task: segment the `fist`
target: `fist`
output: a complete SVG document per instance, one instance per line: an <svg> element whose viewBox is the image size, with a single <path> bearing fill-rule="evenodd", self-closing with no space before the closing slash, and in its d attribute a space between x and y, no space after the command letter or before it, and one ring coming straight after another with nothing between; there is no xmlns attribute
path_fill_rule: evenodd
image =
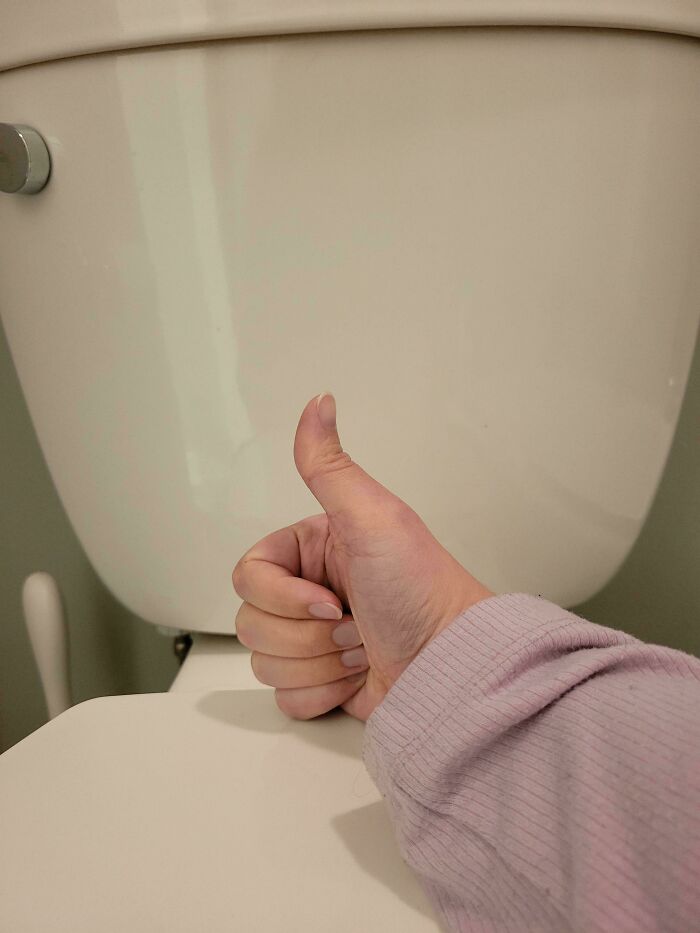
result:
<svg viewBox="0 0 700 933"><path fill-rule="evenodd" d="M311 400L302 412L295 437L294 458L298 472L324 511L264 537L240 558L233 572L234 589L244 601L236 619L237 638L252 651L251 664L258 681L275 687L276 702L282 711L295 718L310 719L338 706L365 722L412 660L466 608L494 594L475 579L437 541L416 513L405 503L362 470L343 450L337 433L335 400L325 393Z"/></svg>

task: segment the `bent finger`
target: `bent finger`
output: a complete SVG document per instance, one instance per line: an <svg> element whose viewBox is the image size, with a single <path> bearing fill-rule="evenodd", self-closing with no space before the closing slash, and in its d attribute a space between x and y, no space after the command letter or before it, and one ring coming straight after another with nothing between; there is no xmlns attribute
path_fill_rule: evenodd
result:
<svg viewBox="0 0 700 933"><path fill-rule="evenodd" d="M235 622L236 633L240 642L253 651L280 657L297 658L311 658L343 649L358 647L362 644L362 639L351 615L345 614L342 621L334 622L309 619L285 619L262 610L250 603L244 602L239 609Z"/></svg>
<svg viewBox="0 0 700 933"><path fill-rule="evenodd" d="M275 693L275 700L280 710L288 716L295 719L308 720L324 714L333 709L347 702L361 689L366 680L366 671L334 682L310 687L296 688L276 688Z"/></svg>
<svg viewBox="0 0 700 933"><path fill-rule="evenodd" d="M251 656L251 666L255 676L261 683L278 688L289 688L306 687L329 683L366 669L369 664L364 646L346 651L337 651L319 657L299 659L293 658L284 658L253 652Z"/></svg>
<svg viewBox="0 0 700 933"><path fill-rule="evenodd" d="M235 591L243 600L277 616L300 619L314 616L339 620L342 616L342 603L332 591L314 580L301 577L302 568L305 575L320 580L324 578L325 566L325 545L327 538L327 522L325 514L308 518L295 525L280 529L268 535L251 548L237 563L232 576ZM299 533L302 525L307 533L304 537L303 569Z"/></svg>

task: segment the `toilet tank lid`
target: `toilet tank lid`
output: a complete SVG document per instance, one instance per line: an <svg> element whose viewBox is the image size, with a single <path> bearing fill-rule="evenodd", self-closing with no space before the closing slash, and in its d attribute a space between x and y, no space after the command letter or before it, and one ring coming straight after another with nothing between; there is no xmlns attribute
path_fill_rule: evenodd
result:
<svg viewBox="0 0 700 933"><path fill-rule="evenodd" d="M77 55L148 46L226 38L351 30L449 26L528 25L595 27L649 30L700 37L700 0L325 0L155 0L20 0L4 0L0 36L0 70Z"/></svg>

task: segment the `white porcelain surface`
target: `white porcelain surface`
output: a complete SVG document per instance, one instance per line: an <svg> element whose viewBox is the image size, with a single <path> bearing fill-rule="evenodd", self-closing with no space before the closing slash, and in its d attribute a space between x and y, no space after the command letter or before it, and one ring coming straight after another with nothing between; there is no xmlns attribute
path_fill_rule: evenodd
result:
<svg viewBox="0 0 700 933"><path fill-rule="evenodd" d="M292 721L279 712L266 690L234 690L102 698L75 707L0 756L0 929L9 933L308 933L386 933L438 933L437 921L412 872L400 857L382 800L361 760L362 725L339 711L314 722Z"/></svg>
<svg viewBox="0 0 700 933"><path fill-rule="evenodd" d="M700 310L698 178L700 57L695 39L608 30L472 29L381 32L245 40L113 54L35 66L0 75L0 119L35 125L52 149L53 175L41 195L0 198L0 309L34 423L60 495L91 560L106 584L134 611L157 624L231 632L237 604L229 574L238 557L263 534L320 509L295 473L291 449L298 414L309 397L327 388L337 395L341 439L360 464L412 505L454 555L493 589L532 591L571 606L604 585L628 552L643 523L669 449L686 380Z"/></svg>
<svg viewBox="0 0 700 933"><path fill-rule="evenodd" d="M207 690L242 690L259 689L267 691L270 695L270 703L274 702L274 689L261 683L254 676L251 665L251 652L234 637L227 635L214 635L199 632L194 635L191 647L170 688L170 692L203 692Z"/></svg>
<svg viewBox="0 0 700 933"><path fill-rule="evenodd" d="M0 38L0 69L67 56L134 47L208 39L350 30L447 26L520 25L563 25L651 30L700 36L700 6L697 0L562 0L335 0L321 4L316 0L177 0L52 0L4 0Z"/></svg>

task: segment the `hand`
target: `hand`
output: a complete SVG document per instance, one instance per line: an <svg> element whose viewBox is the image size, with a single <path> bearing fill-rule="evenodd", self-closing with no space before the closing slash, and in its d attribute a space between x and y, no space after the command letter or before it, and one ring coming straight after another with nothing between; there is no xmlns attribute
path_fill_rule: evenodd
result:
<svg viewBox="0 0 700 933"><path fill-rule="evenodd" d="M363 471L342 449L336 427L336 408L333 396L326 393L308 402L298 423L293 454L299 474L325 511L266 536L242 556L233 572L235 592L244 600L236 620L238 639L253 651L251 663L257 679L276 688L276 701L281 710L294 718L309 719L338 706L365 722L412 660L466 608L493 594L472 577L437 541L416 513L405 503ZM343 654L349 649L350 669L343 664Z"/></svg>

